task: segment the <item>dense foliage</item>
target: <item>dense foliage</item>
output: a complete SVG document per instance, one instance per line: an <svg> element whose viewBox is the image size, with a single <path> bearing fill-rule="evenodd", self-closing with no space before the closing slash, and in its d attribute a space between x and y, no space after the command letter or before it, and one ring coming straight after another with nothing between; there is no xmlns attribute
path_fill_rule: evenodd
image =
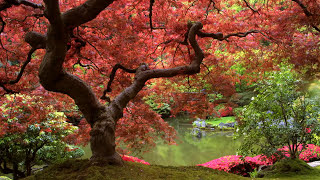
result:
<svg viewBox="0 0 320 180"><path fill-rule="evenodd" d="M287 66L280 71L273 72L267 75L263 81L259 85L256 89L258 95L253 98L252 102L243 109L243 118L238 132L239 136L243 135L244 139L240 149L242 154L263 154L270 156L276 152L281 147L286 145L289 149L289 153L293 159L294 158L298 157L301 151L297 148L301 145L303 146L311 141L314 137L314 135L319 135L320 131L319 120L319 112L316 103L308 98L307 94L301 90L301 87L306 85L298 78L298 74L294 73Z"/></svg>
<svg viewBox="0 0 320 180"><path fill-rule="evenodd" d="M27 95L34 94L42 96L41 102L46 106L52 106L59 112L68 112L78 117L82 113L89 125L83 120L81 124L86 130L82 129L78 135L83 144L89 140L89 131L98 138L91 138L92 149L98 149L99 145L93 146L94 142L101 140L103 135L110 132L104 140L110 139L106 157L115 155L113 143L117 134L118 143L126 143L130 149L140 149L144 146L150 147L159 136L171 144L175 140L175 131L149 108L141 98L151 93L164 95L159 97L167 102L173 99L175 104L171 106L171 113L175 114L181 111L189 111L195 116L205 117L212 114L215 104L207 99L207 94L221 94L225 97L229 97L236 92L235 88L244 89L264 77L264 72L277 69L276 65L283 61L291 62L302 73L312 78L319 69L319 33L320 11L319 0L272 0L268 1L208 0L156 0L125 0L121 1L107 0L0 0L0 54L0 94L21 93ZM49 114L45 111L36 111L35 116L45 117ZM0 101L8 104L12 103L1 96ZM137 78L141 74L151 75L147 78ZM159 77L172 77L169 81ZM116 73L119 68L125 73ZM154 72L165 72L154 76ZM130 88L138 84L139 89ZM74 111L75 103L79 108ZM102 122L103 117L108 123ZM104 124L94 125L98 122ZM304 133L304 137L309 135Z"/></svg>
<svg viewBox="0 0 320 180"><path fill-rule="evenodd" d="M49 164L65 160L69 158L73 158L80 157L84 154L83 150L71 145L76 143L72 138L78 134L78 127L72 125L66 122L66 116L61 112L56 112L53 106L46 107L42 102L42 98L38 96L28 96L18 94L14 95L6 95L7 102L0 107L1 111L0 118L0 169L2 173L13 173L14 178L31 175L31 168L35 165ZM46 116L38 115L38 111L45 112Z"/></svg>

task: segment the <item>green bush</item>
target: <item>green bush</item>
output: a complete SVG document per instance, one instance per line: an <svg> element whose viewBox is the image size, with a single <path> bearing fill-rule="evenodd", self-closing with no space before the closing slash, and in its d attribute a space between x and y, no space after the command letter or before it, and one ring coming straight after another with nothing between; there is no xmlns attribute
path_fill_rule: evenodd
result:
<svg viewBox="0 0 320 180"><path fill-rule="evenodd" d="M278 148L285 146L289 146L289 153L292 158L298 157L299 153L298 146L308 144L314 137L314 135L319 135L319 114L317 105L308 98L308 94L305 92L299 91L300 87L303 83L298 77L298 74L285 67L279 71L271 73L266 77L264 81L261 81L259 86L255 89L258 95L254 97L249 105L245 106L242 112L242 123L240 123L239 130L236 136L244 136L243 142L240 148L240 152L245 155L259 154L263 154L270 156L276 152Z"/></svg>

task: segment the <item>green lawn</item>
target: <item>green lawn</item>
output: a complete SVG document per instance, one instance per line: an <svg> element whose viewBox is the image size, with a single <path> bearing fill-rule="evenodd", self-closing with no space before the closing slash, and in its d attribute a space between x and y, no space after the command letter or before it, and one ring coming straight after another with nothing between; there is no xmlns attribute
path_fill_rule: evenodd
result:
<svg viewBox="0 0 320 180"><path fill-rule="evenodd" d="M235 118L234 116L231 116L227 117L215 118L206 120L206 123L211 125L214 126L218 126L222 121L222 123L226 123L235 122Z"/></svg>

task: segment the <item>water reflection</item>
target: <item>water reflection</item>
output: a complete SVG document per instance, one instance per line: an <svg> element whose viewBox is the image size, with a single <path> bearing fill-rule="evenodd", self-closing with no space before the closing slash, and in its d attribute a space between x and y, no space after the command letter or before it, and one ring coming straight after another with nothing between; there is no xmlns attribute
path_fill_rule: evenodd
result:
<svg viewBox="0 0 320 180"><path fill-rule="evenodd" d="M201 139L201 138L206 136L206 131L199 129L201 128L196 127L192 128L191 133L191 135L192 135L197 138L200 139Z"/></svg>
<svg viewBox="0 0 320 180"><path fill-rule="evenodd" d="M151 152L142 155L143 159L153 164L166 165L176 166L187 165L193 165L202 163L227 155L235 155L237 149L240 145L239 140L233 140L232 136L233 132L213 132L201 130L200 128L192 128L192 124L185 124L181 123L177 119L169 123L176 128L178 135L177 146L171 145L171 146L163 144L162 142L158 142L156 148Z"/></svg>

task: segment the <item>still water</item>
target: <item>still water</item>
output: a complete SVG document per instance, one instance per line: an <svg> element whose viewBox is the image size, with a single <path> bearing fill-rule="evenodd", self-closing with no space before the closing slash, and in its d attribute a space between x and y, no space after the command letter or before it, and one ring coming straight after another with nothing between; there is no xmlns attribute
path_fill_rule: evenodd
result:
<svg viewBox="0 0 320 180"><path fill-rule="evenodd" d="M237 150L240 145L240 140L233 140L233 132L226 132L222 131L214 132L203 131L196 135L192 135L192 124L180 123L174 120L169 122L176 130L178 135L177 145L166 145L160 142L157 144L156 148L141 156L144 160L152 164L164 165L177 166L184 166L200 164L227 155L235 155Z"/></svg>

